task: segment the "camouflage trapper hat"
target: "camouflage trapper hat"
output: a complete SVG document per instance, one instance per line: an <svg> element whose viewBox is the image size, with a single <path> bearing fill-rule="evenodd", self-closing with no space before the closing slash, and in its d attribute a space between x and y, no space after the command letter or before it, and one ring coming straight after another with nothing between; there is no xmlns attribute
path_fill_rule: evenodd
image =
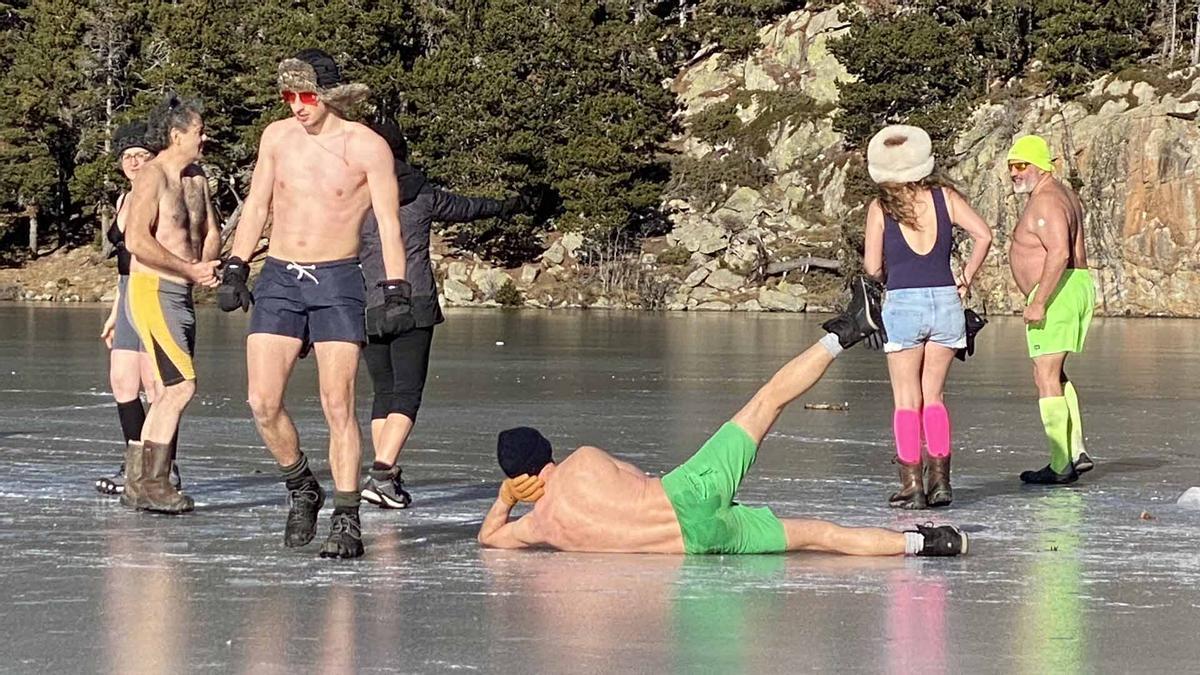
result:
<svg viewBox="0 0 1200 675"><path fill-rule="evenodd" d="M343 83L339 67L330 55L318 49L306 49L280 63L278 70L278 84L280 91L315 91L327 106L341 112L366 99L370 93L369 86L359 83Z"/></svg>

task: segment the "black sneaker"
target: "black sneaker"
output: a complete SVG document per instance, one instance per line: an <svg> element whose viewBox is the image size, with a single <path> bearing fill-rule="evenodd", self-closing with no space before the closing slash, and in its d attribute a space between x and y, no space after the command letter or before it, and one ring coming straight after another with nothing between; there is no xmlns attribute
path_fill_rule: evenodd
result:
<svg viewBox="0 0 1200 675"><path fill-rule="evenodd" d="M916 554L920 556L953 556L964 555L968 553L969 544L968 535L952 525L934 526L930 523L925 525L917 525L917 530L924 538L922 549Z"/></svg>
<svg viewBox="0 0 1200 675"><path fill-rule="evenodd" d="M96 480L94 484L95 488L100 494L109 495L119 495L124 492L126 479L125 474L125 467L123 463L113 475L102 477Z"/></svg>
<svg viewBox="0 0 1200 675"><path fill-rule="evenodd" d="M1074 468L1077 473L1081 474L1094 469L1095 463L1085 451L1077 457L1073 463Z"/></svg>
<svg viewBox="0 0 1200 675"><path fill-rule="evenodd" d="M1039 470L1033 471L1034 470L1025 471L1020 474L1020 480L1025 483L1030 484L1053 485L1063 485L1072 483L1078 480L1079 474L1074 465L1069 463L1066 468L1066 472L1060 473L1056 472L1048 465Z"/></svg>
<svg viewBox="0 0 1200 675"><path fill-rule="evenodd" d="M315 535L318 514L325 501L325 493L318 482L314 479L304 483L299 487L289 491L289 502L290 508L287 518L285 532L285 547L302 547L311 542Z"/></svg>
<svg viewBox="0 0 1200 675"><path fill-rule="evenodd" d="M842 348L848 348L883 329L883 322L881 313L883 289L879 283L862 275L853 278L850 285L851 298L844 312L838 316L822 324L822 329L837 335Z"/></svg>
<svg viewBox="0 0 1200 675"><path fill-rule="evenodd" d="M381 508L388 509L405 509L412 503L411 495L404 488L401 467L395 464L391 469L381 471L372 469L368 473L368 477L361 490L362 499Z"/></svg>
<svg viewBox="0 0 1200 675"><path fill-rule="evenodd" d="M323 545L320 551L320 558L337 558L350 559L364 556L364 548L361 536L361 528L358 509L347 511L335 512L331 519L331 531L327 540Z"/></svg>

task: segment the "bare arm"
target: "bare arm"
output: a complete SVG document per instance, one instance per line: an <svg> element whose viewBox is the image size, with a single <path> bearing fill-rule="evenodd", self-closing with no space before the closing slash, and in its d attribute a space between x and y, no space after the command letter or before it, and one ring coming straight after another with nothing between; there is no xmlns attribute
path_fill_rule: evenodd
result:
<svg viewBox="0 0 1200 675"><path fill-rule="evenodd" d="M202 251L202 261L209 261L219 259L222 245L221 231L216 216L216 211L211 198L207 177L201 170L199 180L198 180L205 210L204 237Z"/></svg>
<svg viewBox="0 0 1200 675"><path fill-rule="evenodd" d="M271 207L274 181L274 149L279 135L277 126L273 124L265 129L259 145L258 155L251 181L250 189L242 208L242 212L237 225L230 256L247 261L251 258L261 237Z"/></svg>
<svg viewBox="0 0 1200 675"><path fill-rule="evenodd" d="M986 258L992 242L992 233L990 228L982 218L964 198L957 191L947 189L947 193L949 197L949 209L952 221L967 232L973 241L971 256L964 268L962 282L969 288Z"/></svg>
<svg viewBox="0 0 1200 675"><path fill-rule="evenodd" d="M1025 218L1027 224L1041 243L1046 253L1042 271L1034 298L1030 305L1044 308L1050 297L1055 291L1070 261L1070 244L1068 214L1061 208L1040 203L1032 204Z"/></svg>
<svg viewBox="0 0 1200 675"><path fill-rule="evenodd" d="M399 215L399 195L393 156L386 142L375 133L364 133L363 138L363 158L372 205L378 226L386 279L406 279L406 255Z"/></svg>
<svg viewBox="0 0 1200 675"><path fill-rule="evenodd" d="M159 196L166 185L166 179L160 170L142 170L135 179L128 200L130 208L126 217L125 234L126 247L140 262L154 268L171 272L180 276L191 278L193 274L192 263L170 252L157 241L151 230L158 213Z"/></svg>
<svg viewBox="0 0 1200 675"><path fill-rule="evenodd" d="M865 230L864 251L864 270L867 275L879 281L884 281L883 237L884 231L884 216L883 211L877 200L873 200L868 208Z"/></svg>
<svg viewBox="0 0 1200 675"><path fill-rule="evenodd" d="M508 519L512 508L507 502L498 497L486 515L480 529L478 540L483 546L491 548L517 549L529 547L533 538L529 536L527 516L510 523Z"/></svg>

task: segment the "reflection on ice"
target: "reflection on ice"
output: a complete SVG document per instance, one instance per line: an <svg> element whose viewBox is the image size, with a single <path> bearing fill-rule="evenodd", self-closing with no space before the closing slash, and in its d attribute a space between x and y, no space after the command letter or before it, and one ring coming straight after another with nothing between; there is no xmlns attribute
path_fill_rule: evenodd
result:
<svg viewBox="0 0 1200 675"><path fill-rule="evenodd" d="M1200 513L1175 502L1200 476L1200 457L1193 449L1200 356L1163 348L1196 342L1196 323L1098 321L1086 355L1071 370L1089 411L1088 444L1098 467L1070 489L1028 488L1015 481L1018 471L1045 463L1045 455L1018 322L995 319L975 359L950 373L950 398L956 424L955 505L944 511L899 514L884 503L894 484L886 378L878 355L848 352L810 399L850 402L849 412L789 410L765 444L738 501L772 505L778 513L897 528L928 520L956 522L972 534L972 555L953 560L857 559L820 555L696 558L481 551L474 540L480 517L495 494L494 433L513 424L537 424L562 449L591 442L660 472L686 458L792 351L817 336L813 316L455 313L437 336L425 406L403 461L415 503L410 511L363 510L368 558L348 563L317 560L316 545L297 551L282 548L284 495L246 409L241 318L200 312L199 394L181 433L183 476L198 512L176 518L130 513L92 491L90 482L119 463L119 436L106 395L103 350L93 336L102 308L40 309L61 315L51 342L27 308L0 307L0 363L0 405L0 539L7 554L3 582L6 667L13 672L428 672L454 670L591 673L596 672L1179 672L1193 670L1200 653L1193 626L1200 606ZM288 400L326 484L321 417L311 364L303 363Z"/></svg>

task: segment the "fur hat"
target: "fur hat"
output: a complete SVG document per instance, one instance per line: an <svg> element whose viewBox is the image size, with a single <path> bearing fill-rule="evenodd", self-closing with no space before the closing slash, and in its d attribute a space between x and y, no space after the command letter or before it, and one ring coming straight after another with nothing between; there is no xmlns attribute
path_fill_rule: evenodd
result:
<svg viewBox="0 0 1200 675"><path fill-rule="evenodd" d="M144 121L136 121L118 127L113 134L112 145L112 152L117 160L121 159L125 151L134 148L142 148L152 152L157 151L147 139L148 126Z"/></svg>
<svg viewBox="0 0 1200 675"><path fill-rule="evenodd" d="M935 165L930 137L924 130L918 127L905 125L891 125L881 130L870 140L867 154L869 175L877 183L891 183L900 184L920 181L932 173Z"/></svg>
<svg viewBox="0 0 1200 675"><path fill-rule="evenodd" d="M316 92L328 107L343 113L352 106L366 99L370 93L369 86L359 83L343 83L339 67L330 55L318 49L306 49L280 63L278 69L278 86L281 91Z"/></svg>

